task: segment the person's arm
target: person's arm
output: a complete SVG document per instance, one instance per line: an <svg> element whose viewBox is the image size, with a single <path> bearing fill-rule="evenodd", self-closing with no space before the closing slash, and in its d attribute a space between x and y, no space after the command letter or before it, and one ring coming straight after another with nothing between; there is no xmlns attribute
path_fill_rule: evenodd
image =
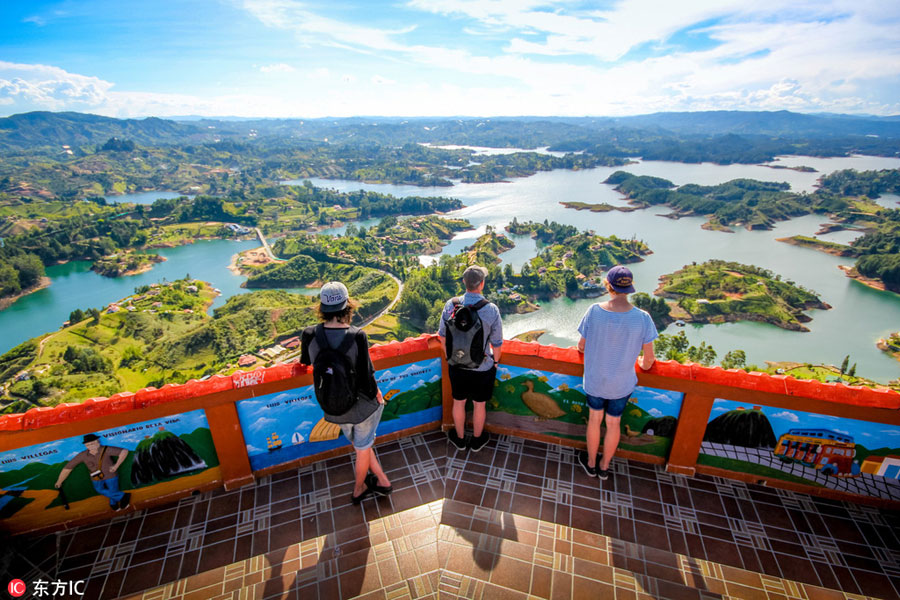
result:
<svg viewBox="0 0 900 600"><path fill-rule="evenodd" d="M581 337L577 345L577 349L580 353L584 353L585 349L586 342L586 338L585 337Z"/></svg>
<svg viewBox="0 0 900 600"><path fill-rule="evenodd" d="M446 304L441 313L439 326L437 334L440 341L441 348L445 359L447 358L446 343L446 319L448 315L447 312L448 309ZM452 300L448 304L452 305Z"/></svg>
<svg viewBox="0 0 900 600"><path fill-rule="evenodd" d="M642 348L643 352L641 357L639 359L639 366L644 370L650 369L655 361L654 345L652 341L651 342L645 343Z"/></svg>
<svg viewBox="0 0 900 600"><path fill-rule="evenodd" d="M502 353L503 338L502 327L502 322L499 308L492 304L493 309L495 313L495 319L491 330L490 343L492 350L494 362L496 364L500 362Z"/></svg>
<svg viewBox="0 0 900 600"><path fill-rule="evenodd" d="M119 468L128 456L129 451L124 448L120 448L121 451L118 456L116 463L111 467L111 472L116 473Z"/></svg>
<svg viewBox="0 0 900 600"><path fill-rule="evenodd" d="M72 471L72 468L64 467L61 472L55 484L55 488L59 489Z"/></svg>
<svg viewBox="0 0 900 600"><path fill-rule="evenodd" d="M313 338L313 336L309 328L304 330L301 336L301 354L299 360L300 363L304 365L310 365L311 363L309 348L310 343Z"/></svg>

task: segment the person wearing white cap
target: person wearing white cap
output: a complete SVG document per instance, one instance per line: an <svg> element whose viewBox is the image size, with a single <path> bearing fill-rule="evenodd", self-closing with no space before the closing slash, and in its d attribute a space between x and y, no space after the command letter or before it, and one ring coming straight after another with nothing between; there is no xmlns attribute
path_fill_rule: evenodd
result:
<svg viewBox="0 0 900 600"><path fill-rule="evenodd" d="M380 496L388 495L393 489L374 452L373 445L385 402L374 376L374 368L369 354L367 337L364 331L350 325L357 304L349 298L347 287L341 282L330 282L321 287L319 313L322 323L305 329L301 337L301 364L313 365L316 397L323 409L325 421L339 425L343 434L353 446L356 454L355 483L351 499L354 504L358 504L371 493Z"/></svg>

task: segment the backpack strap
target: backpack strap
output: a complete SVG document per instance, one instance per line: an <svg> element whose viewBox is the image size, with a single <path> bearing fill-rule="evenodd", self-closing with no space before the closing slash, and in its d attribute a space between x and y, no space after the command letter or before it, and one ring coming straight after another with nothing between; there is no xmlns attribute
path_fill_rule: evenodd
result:
<svg viewBox="0 0 900 600"><path fill-rule="evenodd" d="M346 354L352 346L357 341L359 330L358 328L351 326L347 331L344 338L338 347L337 350L339 353Z"/></svg>
<svg viewBox="0 0 900 600"><path fill-rule="evenodd" d="M329 342L323 324L319 324L316 328L315 333L315 338L319 347L320 351L325 348L334 349L340 353L345 354L349 351L350 347L355 343L358 335L359 329L355 327L348 328L344 338L337 348L333 348Z"/></svg>
<svg viewBox="0 0 900 600"><path fill-rule="evenodd" d="M489 303L488 299L482 298L481 300L473 305L470 306L473 310L477 312L478 311Z"/></svg>

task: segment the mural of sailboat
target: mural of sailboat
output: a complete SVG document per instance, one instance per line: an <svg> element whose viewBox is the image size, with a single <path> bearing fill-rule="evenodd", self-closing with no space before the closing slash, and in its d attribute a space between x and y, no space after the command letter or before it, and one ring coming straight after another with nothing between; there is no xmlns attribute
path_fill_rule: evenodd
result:
<svg viewBox="0 0 900 600"><path fill-rule="evenodd" d="M291 440L293 445L296 445L301 444L306 442L306 440L303 435L298 432L294 432L294 433Z"/></svg>
<svg viewBox="0 0 900 600"><path fill-rule="evenodd" d="M279 438L277 433L273 432L271 436L267 438L267 447L270 452L280 449L282 446L282 440Z"/></svg>

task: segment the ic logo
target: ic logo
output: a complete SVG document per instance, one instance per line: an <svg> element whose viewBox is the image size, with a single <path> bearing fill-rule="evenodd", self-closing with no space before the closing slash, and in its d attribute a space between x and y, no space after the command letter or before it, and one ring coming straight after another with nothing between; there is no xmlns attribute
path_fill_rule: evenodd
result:
<svg viewBox="0 0 900 600"><path fill-rule="evenodd" d="M8 587L8 592L11 596L15 597L19 597L23 596L26 592L26 586L25 582L19 579L14 579L9 582Z"/></svg>

